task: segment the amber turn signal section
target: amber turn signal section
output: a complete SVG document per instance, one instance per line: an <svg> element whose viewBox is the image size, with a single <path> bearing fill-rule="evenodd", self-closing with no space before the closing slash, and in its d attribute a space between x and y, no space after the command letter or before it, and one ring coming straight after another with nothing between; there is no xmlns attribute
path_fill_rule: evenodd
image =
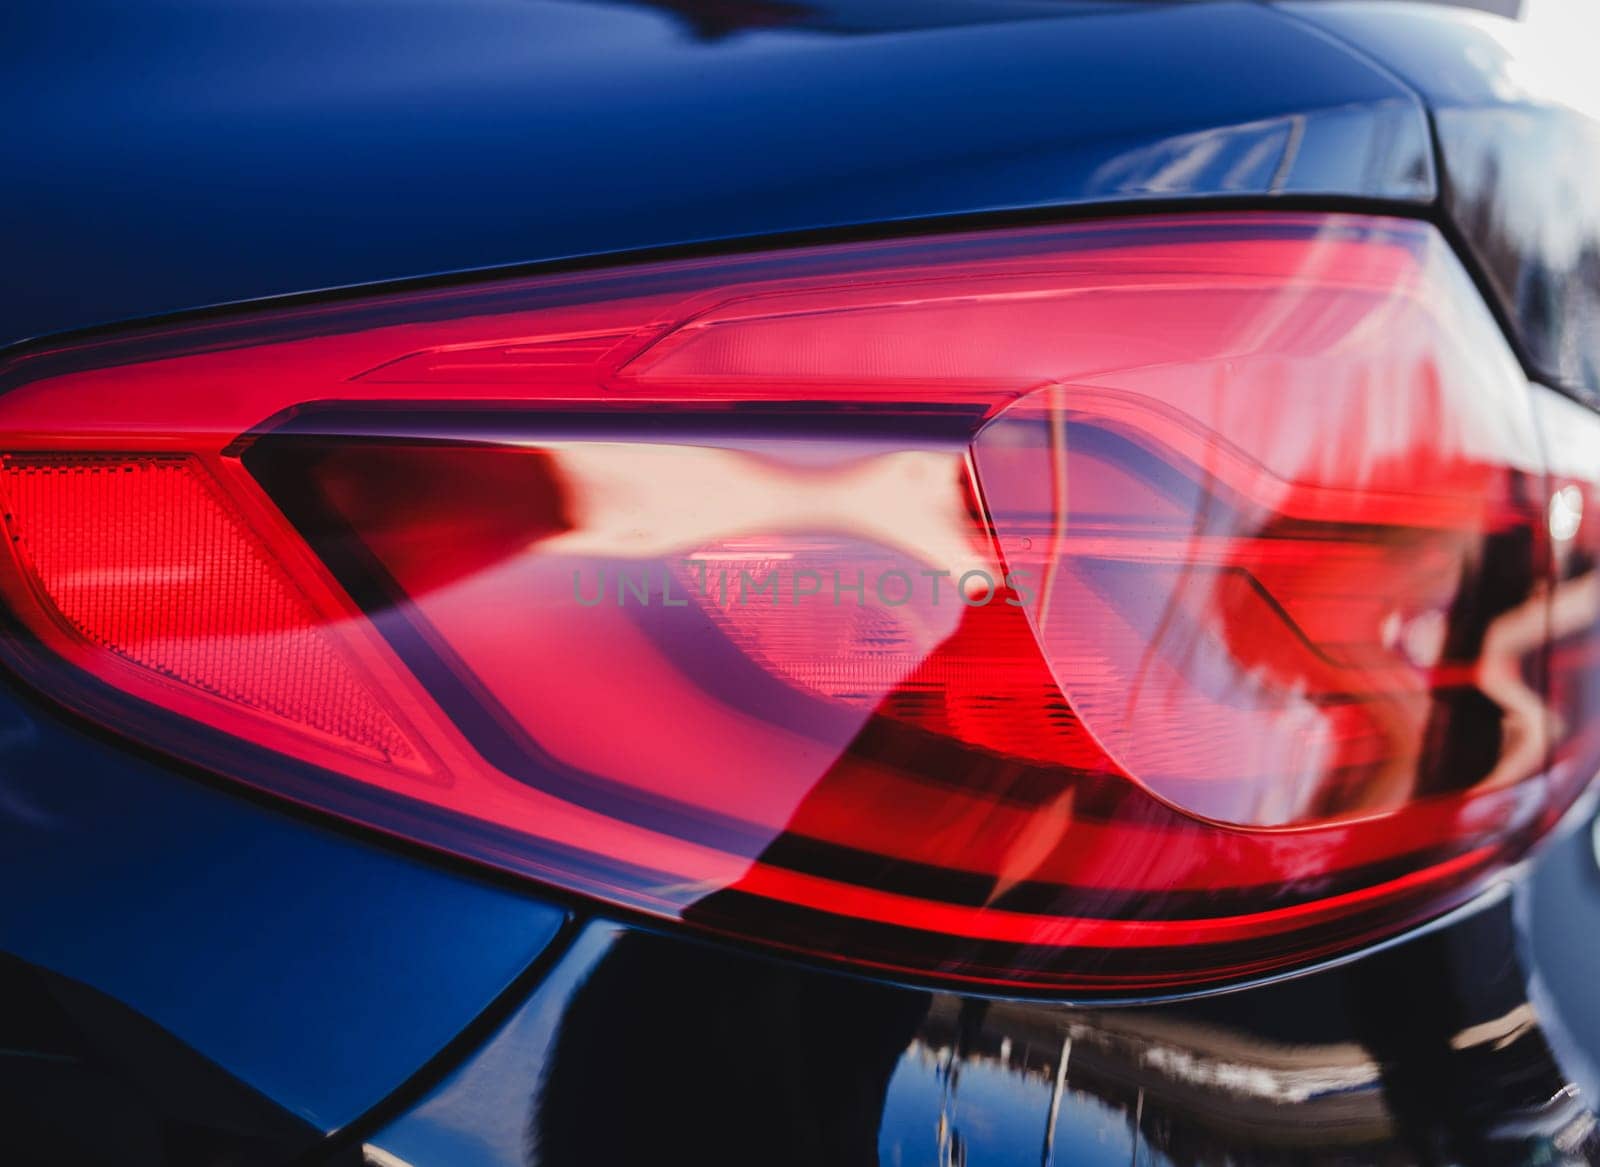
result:
<svg viewBox="0 0 1600 1167"><path fill-rule="evenodd" d="M1423 223L1342 215L1239 214L1132 219L580 271L265 312L22 356L0 372L0 479L10 551L0 569L7 661L44 694L149 746L332 813L632 911L894 975L1076 993L1141 993L1271 974L1398 932L1484 889L1572 804L1596 768L1596 419L1528 384L1447 245Z"/></svg>

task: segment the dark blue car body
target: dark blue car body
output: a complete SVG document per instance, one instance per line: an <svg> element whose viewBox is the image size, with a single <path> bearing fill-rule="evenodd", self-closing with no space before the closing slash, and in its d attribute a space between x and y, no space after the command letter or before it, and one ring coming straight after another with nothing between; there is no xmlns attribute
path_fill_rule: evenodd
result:
<svg viewBox="0 0 1600 1167"><path fill-rule="evenodd" d="M291 810L84 727L5 679L0 696L0 1162L147 1164L315 1162L444 1165L699 1163L1563 1162L1600 1160L1594 1101L1600 1088L1600 877L1581 815L1493 896L1381 949L1287 980L1212 996L1111 1008L983 997L881 982L654 928ZM1445 7L1349 3L1106 3L1071 0L415 0L210 3L17 6L1 16L0 342L7 346L228 303L464 273L978 225L1205 206L1380 210L1435 222L1468 262L1532 377L1587 402L1600 399L1600 125L1496 81L1513 54L1490 19ZM1533 166L1564 199L1531 200L1512 176Z"/></svg>

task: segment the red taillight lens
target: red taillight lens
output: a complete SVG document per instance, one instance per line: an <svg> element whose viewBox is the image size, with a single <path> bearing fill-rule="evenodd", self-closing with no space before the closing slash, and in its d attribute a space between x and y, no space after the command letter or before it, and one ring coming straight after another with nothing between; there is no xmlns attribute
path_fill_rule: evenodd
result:
<svg viewBox="0 0 1600 1167"><path fill-rule="evenodd" d="M334 813L619 904L721 932L879 968L1006 985L1141 990L1270 972L1392 932L1469 896L1572 802L1594 761L1561 736L1586 706L1584 647L1557 658L1555 702L1545 667L1551 629L1586 646L1593 558L1574 557L1563 517L1593 488L1550 479L1528 387L1448 248L1424 225L1372 218L1267 214L1146 219L660 264L270 313L15 361L0 400L0 479L11 549L0 584L16 622L6 654L39 689L138 740Z"/></svg>

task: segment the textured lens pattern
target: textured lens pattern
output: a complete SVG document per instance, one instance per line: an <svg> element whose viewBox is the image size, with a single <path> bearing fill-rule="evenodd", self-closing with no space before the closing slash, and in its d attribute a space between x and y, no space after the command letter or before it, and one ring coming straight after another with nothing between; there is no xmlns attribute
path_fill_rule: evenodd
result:
<svg viewBox="0 0 1600 1167"><path fill-rule="evenodd" d="M81 639L128 662L233 704L309 729L375 757L403 761L415 758L414 748L349 665L308 603L189 457L152 455L77 457L11 455L0 461L11 538L62 619Z"/></svg>

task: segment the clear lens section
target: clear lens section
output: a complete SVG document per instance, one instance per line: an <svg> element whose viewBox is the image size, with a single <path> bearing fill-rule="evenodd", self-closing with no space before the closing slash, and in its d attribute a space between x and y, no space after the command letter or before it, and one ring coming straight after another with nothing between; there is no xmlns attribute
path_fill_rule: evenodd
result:
<svg viewBox="0 0 1600 1167"><path fill-rule="evenodd" d="M214 769L399 834L705 929L909 974L1077 990L1142 990L1270 972L1391 932L1470 895L1576 796L1587 760L1551 776L1551 738L1574 718L1552 705L1543 667L1550 621L1580 640L1595 622L1572 551L1594 482L1548 478L1527 385L1447 247L1423 224L1345 216L1246 215L1147 219L666 264L315 308L19 363L0 402L1 475L14 551L3 589L21 623L7 654L37 685L74 707ZM1575 655L1557 671L1571 705L1592 669Z"/></svg>

